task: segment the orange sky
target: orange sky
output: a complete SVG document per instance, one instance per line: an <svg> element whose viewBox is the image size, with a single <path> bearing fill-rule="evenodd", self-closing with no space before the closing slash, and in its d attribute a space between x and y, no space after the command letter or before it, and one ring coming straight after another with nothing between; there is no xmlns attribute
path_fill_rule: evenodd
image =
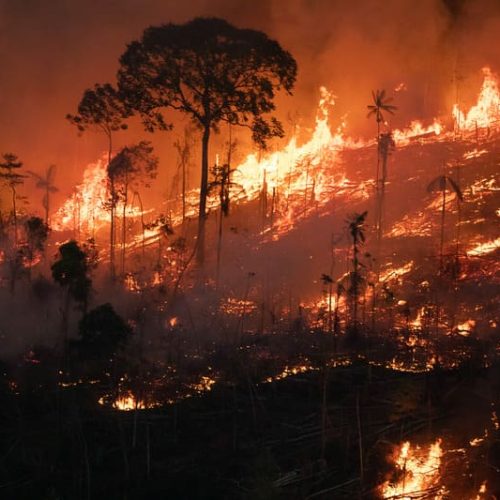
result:
<svg viewBox="0 0 500 500"><path fill-rule="evenodd" d="M98 82L114 81L118 58L128 42L138 37L147 25L183 21L196 16L221 16L240 26L262 29L275 38L298 59L299 78L294 98L280 99L280 116L286 117L287 112L297 112L307 125L314 115L319 85L328 85L338 97L337 114L346 114L353 133L369 134L372 124L365 119L371 88L392 88L401 81L407 82L408 91L398 96L399 122L445 111L451 87L453 58L458 33L464 100L470 91L476 93L481 77L478 68L487 63L498 71L498 35L500 28L499 2L480 0L466 2L465 15L458 23L453 21L441 0L421 0L415 9L416 2L408 0L346 2L341 0L141 0L0 0L0 152L10 151L19 155L28 169L42 172L50 162L57 164L62 198L80 178L82 168L99 154L104 145L103 138L89 133L80 138L64 117L67 112L74 112L84 89ZM160 156L163 182L174 162L170 147L176 132L155 134L154 141ZM133 127L131 132L121 135L119 142L124 143L151 136Z"/></svg>

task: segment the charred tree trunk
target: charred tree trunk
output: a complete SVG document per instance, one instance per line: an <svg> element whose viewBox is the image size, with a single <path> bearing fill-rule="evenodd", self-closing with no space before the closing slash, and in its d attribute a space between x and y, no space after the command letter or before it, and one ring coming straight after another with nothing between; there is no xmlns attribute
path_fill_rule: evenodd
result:
<svg viewBox="0 0 500 500"><path fill-rule="evenodd" d="M210 127L207 123L204 128L202 140L202 155L201 172L200 195L199 205L198 228L197 242L196 259L199 266L203 266L205 258L205 234L206 212L206 207L208 191L208 152L210 133Z"/></svg>

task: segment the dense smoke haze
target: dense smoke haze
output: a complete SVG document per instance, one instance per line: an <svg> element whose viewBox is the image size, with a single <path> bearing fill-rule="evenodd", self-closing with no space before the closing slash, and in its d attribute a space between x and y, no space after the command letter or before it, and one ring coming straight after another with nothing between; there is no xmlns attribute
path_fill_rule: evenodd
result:
<svg viewBox="0 0 500 500"><path fill-rule="evenodd" d="M463 99L472 98L480 82L480 68L486 63L496 69L499 58L495 36L500 28L500 3L496 1L461 1L425 0L416 4L410 0L382 2L376 0L357 2L318 0L271 1L193 0L182 2L161 0L81 1L1 0L0 5L0 150L16 152L30 170L41 171L53 162L59 167L60 199L67 195L69 187L81 179L81 170L87 163L96 159L104 148L103 137L87 133L81 138L64 118L67 113L74 112L84 90L99 82L114 82L119 58L128 43L139 37L145 27L170 22L182 22L197 16L221 16L238 26L260 29L277 39L298 60L299 74L294 97L280 97L277 110L287 126L286 116L297 116L303 125L310 126L314 117L320 84L326 86L339 98L331 124L338 125L340 117L346 116L349 134L366 136L374 133L365 112L371 89L392 88L403 82L406 89L395 95L400 110L394 126L406 123L408 118L426 118L449 112L452 103L455 60ZM171 163L171 146L176 132L172 134L156 134L154 140L161 157L161 179L165 179ZM146 135L139 126L132 126L129 132L118 136L119 145Z"/></svg>

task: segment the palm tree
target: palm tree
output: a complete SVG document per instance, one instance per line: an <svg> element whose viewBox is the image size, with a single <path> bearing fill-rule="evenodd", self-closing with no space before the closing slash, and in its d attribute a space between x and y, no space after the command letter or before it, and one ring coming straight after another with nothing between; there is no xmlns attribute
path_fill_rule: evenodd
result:
<svg viewBox="0 0 500 500"><path fill-rule="evenodd" d="M367 117L369 118L375 116L377 124L377 141L379 140L380 134L380 124L384 121L384 117L383 113L387 113L392 114L397 110L396 106L390 104L394 98L390 97L386 97L386 90L377 90L372 92L373 104L367 106L369 111Z"/></svg>
<svg viewBox="0 0 500 500"><path fill-rule="evenodd" d="M447 189L449 187L451 191L455 193L459 202L463 202L463 195L459 187L451 177L444 175L440 175L430 182L427 188L427 192L442 192L441 219L440 249L440 270L443 270L443 258L444 236L445 217Z"/></svg>
<svg viewBox="0 0 500 500"><path fill-rule="evenodd" d="M28 174L32 176L36 181L36 187L44 190L44 195L42 199L42 205L45 210L45 224L50 227L49 220L50 198L50 194L58 191L58 189L54 184L54 179L55 175L56 167L55 165L50 165L46 170L45 175L43 176L31 171L28 171Z"/></svg>
<svg viewBox="0 0 500 500"><path fill-rule="evenodd" d="M377 90L372 92L373 104L367 105L368 111L367 118L375 117L377 125L377 159L376 182L376 192L377 198L376 200L377 214L381 211L380 206L379 194L380 190L380 169L381 147L381 136L380 129L381 125L384 121L384 113L394 114L398 107L390 104L394 98L386 96L386 90Z"/></svg>
<svg viewBox="0 0 500 500"><path fill-rule="evenodd" d="M382 133L379 138L379 156L382 161L382 169L380 183L380 190L377 211L377 242L379 246L383 235L382 234L383 211L385 192L385 187L387 180L387 164L389 155L391 154L395 147L395 142L390 131L386 133Z"/></svg>
<svg viewBox="0 0 500 500"><path fill-rule="evenodd" d="M353 257L352 261L353 267L350 276L350 287L349 292L353 301L352 307L353 313L353 323L356 328L357 322L357 311L360 286L362 282L362 277L360 271L359 248L365 241L364 227L368 211L366 211L360 214L354 214L348 222L348 228L352 241Z"/></svg>

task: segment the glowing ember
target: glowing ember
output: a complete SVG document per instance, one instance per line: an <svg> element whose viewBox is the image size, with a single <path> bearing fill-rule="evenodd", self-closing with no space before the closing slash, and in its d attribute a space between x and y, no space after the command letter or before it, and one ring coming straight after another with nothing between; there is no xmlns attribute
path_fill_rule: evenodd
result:
<svg viewBox="0 0 500 500"><path fill-rule="evenodd" d="M201 377L198 383L192 384L191 387L196 393L200 394L202 393L211 391L214 384L216 384L216 380L208 376L201 376Z"/></svg>
<svg viewBox="0 0 500 500"><path fill-rule="evenodd" d="M463 336L468 336L473 330L476 324L476 321L470 319L458 325L457 326L457 333Z"/></svg>
<svg viewBox="0 0 500 500"><path fill-rule="evenodd" d="M419 446L412 447L409 441L403 443L398 450L395 459L395 465L398 475L398 480L393 483L387 480L382 486L381 491L383 499L389 499L410 500L418 494L422 495L426 491L433 491L432 496L426 496L426 498L440 499L444 493L444 489L439 487L441 460L443 453L441 446L441 441L439 438L435 443L430 446L426 454Z"/></svg>
<svg viewBox="0 0 500 500"><path fill-rule="evenodd" d="M221 311L226 314L239 316L243 314L247 314L255 310L256 310L257 306L255 302L248 300L241 300L234 298L228 298L221 303L220 308Z"/></svg>
<svg viewBox="0 0 500 500"><path fill-rule="evenodd" d="M291 376L317 369L311 365L307 364L299 365L288 367L290 366L286 366L282 372L274 376L266 378L265 382L271 382L284 379Z"/></svg>
<svg viewBox="0 0 500 500"><path fill-rule="evenodd" d="M141 410L152 407L156 405L147 405L142 401L135 398L132 393L128 392L120 396L112 403L112 407L118 410L123 411ZM102 397L97 401L101 406L106 404L104 397Z"/></svg>

